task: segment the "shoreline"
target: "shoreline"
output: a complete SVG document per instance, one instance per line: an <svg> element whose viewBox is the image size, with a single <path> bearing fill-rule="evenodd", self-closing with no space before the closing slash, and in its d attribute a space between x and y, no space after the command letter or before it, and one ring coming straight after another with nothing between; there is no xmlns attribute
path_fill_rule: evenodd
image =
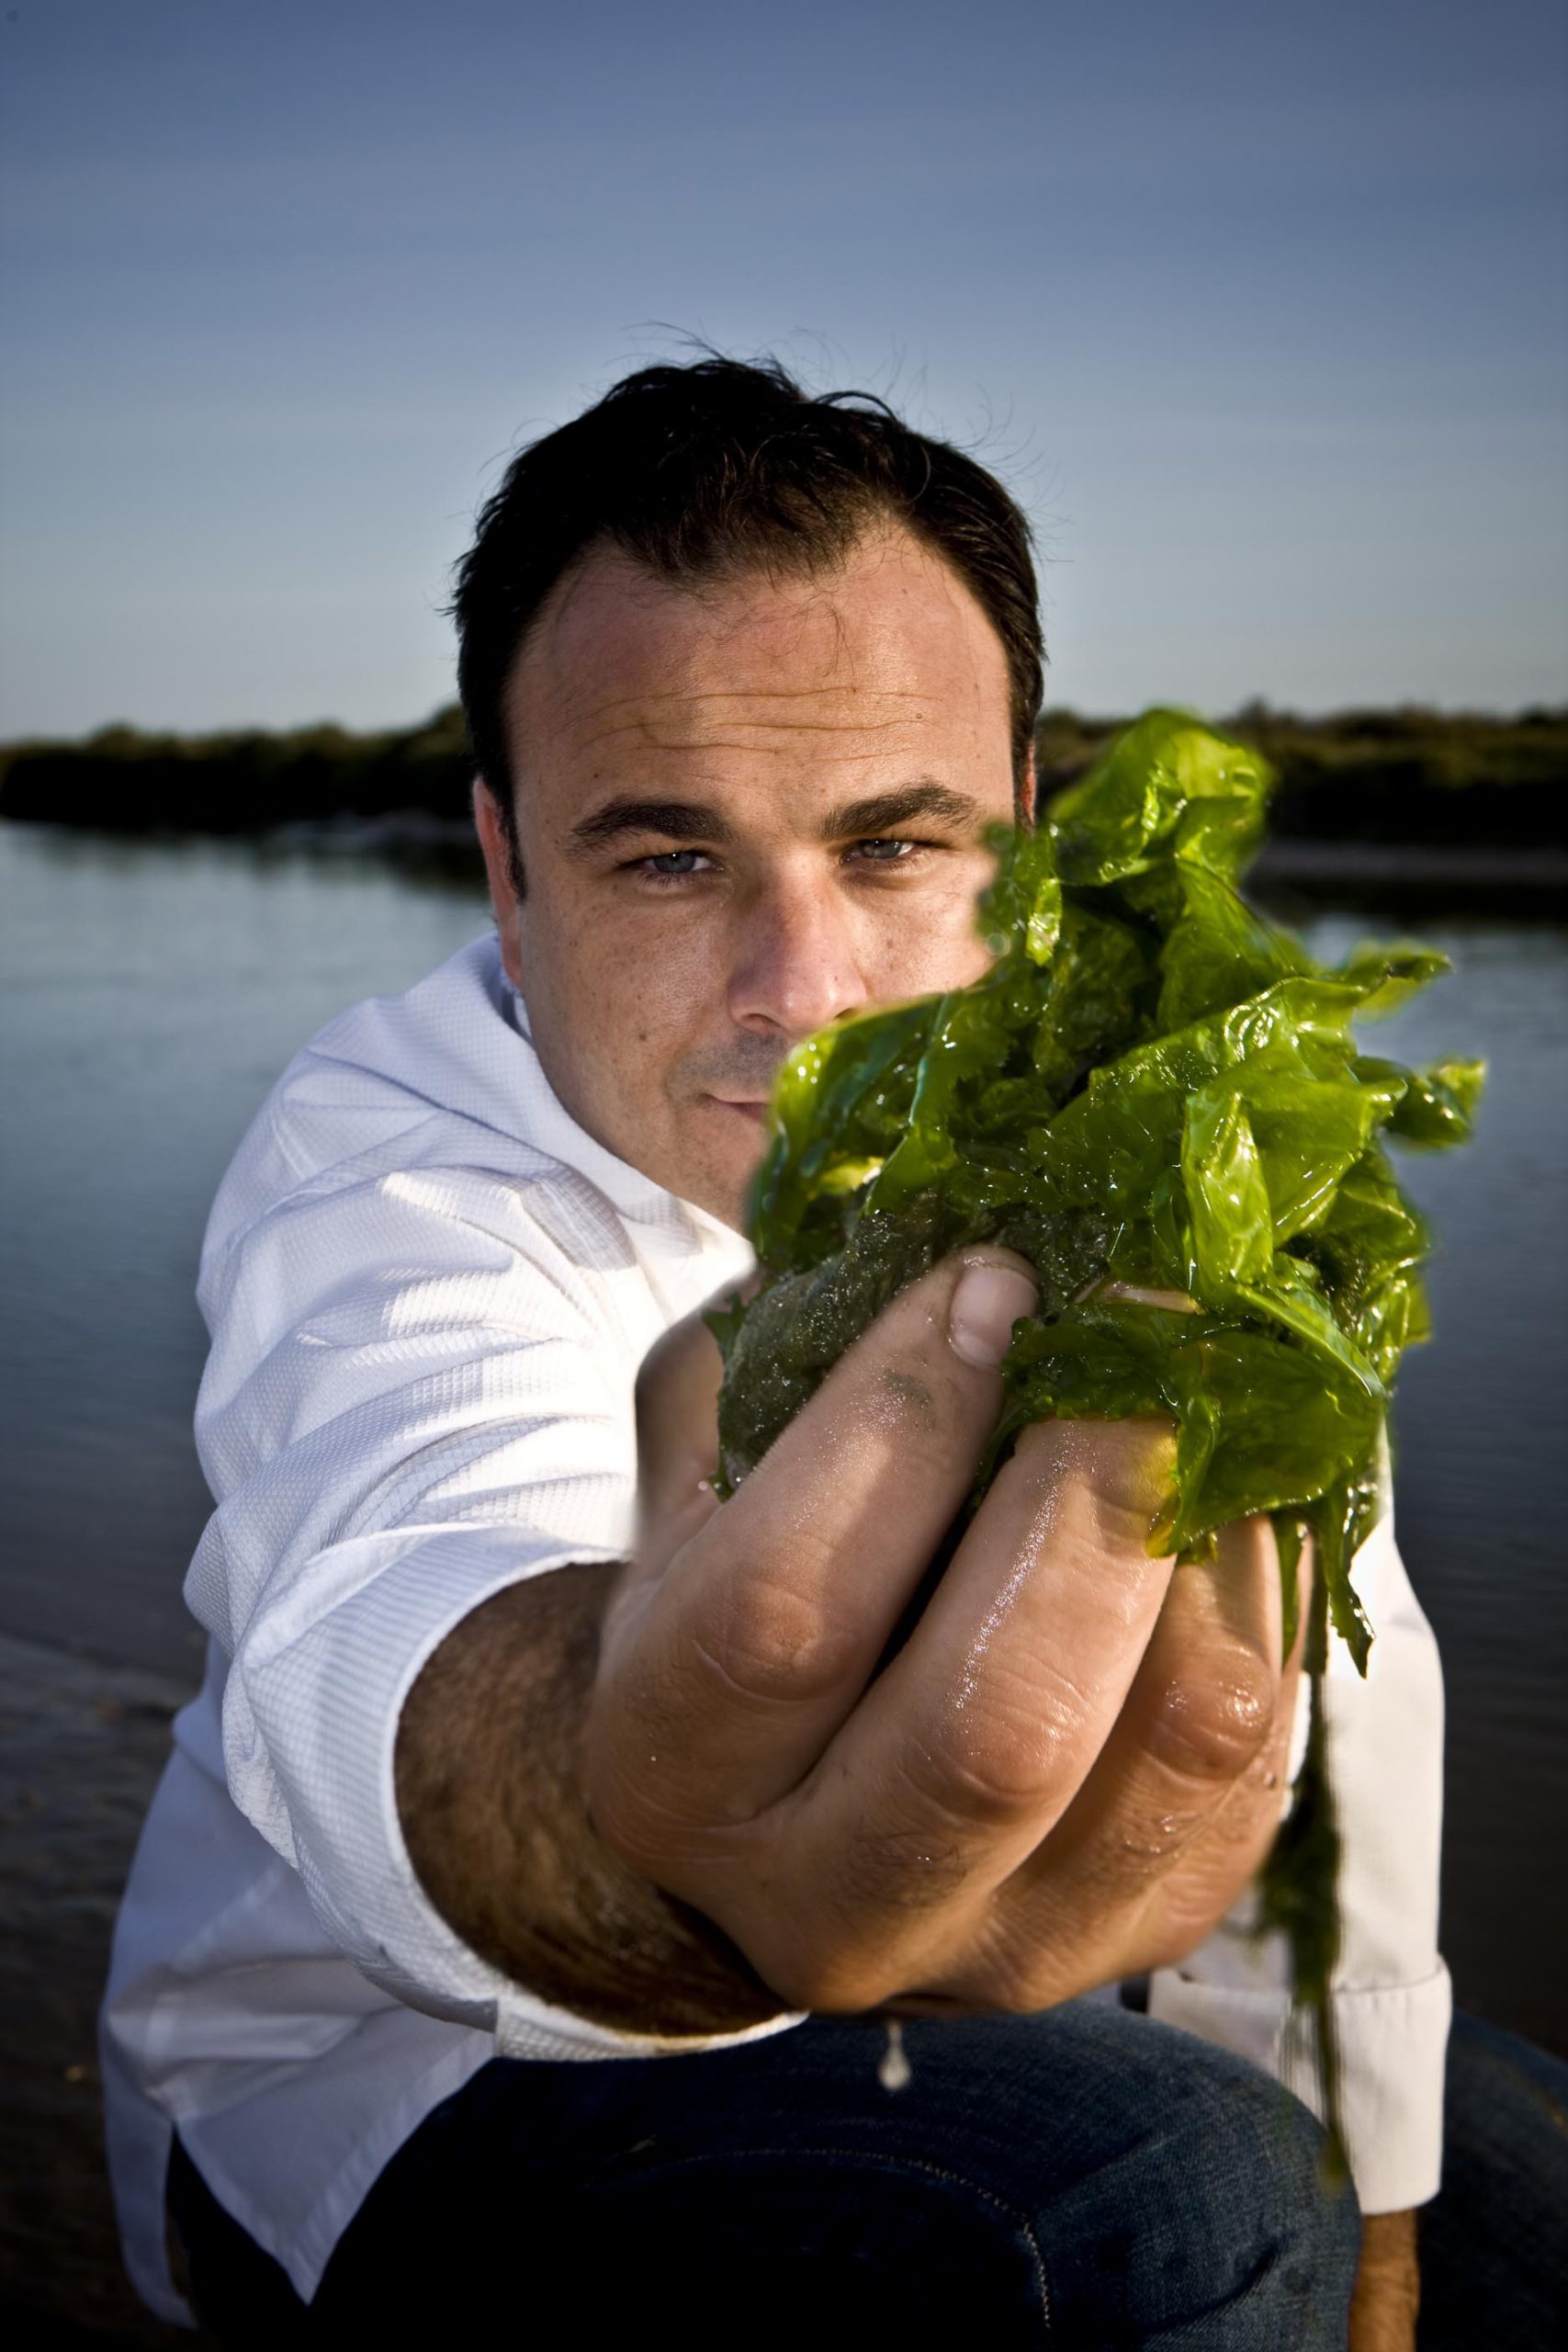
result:
<svg viewBox="0 0 1568 2352"><path fill-rule="evenodd" d="M1428 913L1506 913L1513 921L1559 920L1568 915L1568 849L1550 843L1530 847L1330 841L1276 835L1267 842L1244 882L1249 895L1299 899L1316 907L1346 902L1375 912L1379 908L1419 910Z"/></svg>
<svg viewBox="0 0 1568 2352"><path fill-rule="evenodd" d="M1429 914L1506 912L1515 921L1556 921L1568 917L1568 846L1557 839L1493 842L1425 839L1392 841L1287 833L1270 832L1243 883L1249 895L1295 899L1313 910L1338 902L1371 911L1415 910ZM484 894L484 876L470 820L411 807L368 816L348 812L290 820L252 831L178 828L111 829L0 814L0 823L65 844L110 842L119 849L220 849L267 862L287 859L381 862L438 886Z"/></svg>

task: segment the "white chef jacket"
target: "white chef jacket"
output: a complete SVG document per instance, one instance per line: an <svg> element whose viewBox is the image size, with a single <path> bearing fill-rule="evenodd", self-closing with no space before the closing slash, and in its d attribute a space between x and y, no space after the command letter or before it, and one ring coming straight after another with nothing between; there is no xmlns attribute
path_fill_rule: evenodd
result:
<svg viewBox="0 0 1568 2352"><path fill-rule="evenodd" d="M332 1022L292 1062L243 1139L212 1207L197 1293L213 1340L195 1419L199 1456L218 1505L191 1565L185 1595L210 1638L203 1689L175 1722L175 1748L147 1819L118 1921L101 2031L109 2158L129 2268L144 2299L167 2318L189 2318L165 2264L164 2186L173 2126L215 2196L310 2299L341 2233L382 2167L423 2118L494 2055L591 2059L711 2046L615 2033L546 2005L468 1951L423 1894L401 1838L392 1774L399 1710L423 1663L465 1614L510 1582L569 1563L624 1558L632 1538L636 1475L634 1377L655 1338L752 1263L743 1238L614 1157L573 1123L548 1088L492 936L464 949L402 997L369 1001ZM1436 1946L1442 1690L1435 1647L1384 1522L1363 1551L1356 1577L1379 1636L1367 1682L1336 1655L1329 1736L1344 1843L1344 1947L1336 1980L1348 2141L1364 2209L1402 2209L1436 2192L1450 1990ZM1257 1945L1240 1930L1244 1908L1180 1968L1156 1974L1151 2013L1247 2055L1312 2097L1311 2071L1286 2045L1286 1963L1278 1938Z"/></svg>

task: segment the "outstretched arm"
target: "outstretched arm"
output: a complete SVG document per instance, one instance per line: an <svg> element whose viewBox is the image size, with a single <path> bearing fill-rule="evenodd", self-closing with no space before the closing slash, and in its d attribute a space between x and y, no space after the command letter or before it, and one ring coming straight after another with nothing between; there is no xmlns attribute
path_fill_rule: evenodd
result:
<svg viewBox="0 0 1568 2352"><path fill-rule="evenodd" d="M1000 1356L1032 1287L1016 1264L981 1253L947 1262L893 1303L722 1510L698 1481L713 1461L716 1351L698 1324L650 1363L642 1406L644 1515L637 1559L608 1589L604 1571L562 1571L490 1603L449 1635L415 1686L399 1730L398 1788L405 1837L426 1893L474 1949L558 2005L643 2032L726 2031L790 2007L858 2011L900 1996L970 2007L1037 2008L1183 1951L1203 1936L1255 1869L1273 1830L1297 1672L1280 1670L1278 1573L1266 1522L1229 1532L1215 1567L1151 1560L1143 1547L1169 1441L1155 1424L1051 1426L1025 1433L898 1655L884 1662L888 1642L965 1492L998 1407Z"/></svg>

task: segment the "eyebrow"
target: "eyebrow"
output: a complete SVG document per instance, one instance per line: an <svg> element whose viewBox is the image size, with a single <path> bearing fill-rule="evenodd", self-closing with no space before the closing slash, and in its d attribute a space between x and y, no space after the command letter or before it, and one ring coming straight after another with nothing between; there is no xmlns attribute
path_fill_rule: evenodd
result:
<svg viewBox="0 0 1568 2352"><path fill-rule="evenodd" d="M612 800L571 828L572 844L584 851L592 851L627 835L654 835L679 841L728 841L731 829L717 810L708 804L623 797Z"/></svg>
<svg viewBox="0 0 1568 2352"><path fill-rule="evenodd" d="M977 831L984 813L973 798L932 780L919 780L901 788L843 804L829 812L819 831L823 842L888 835L916 818L934 819Z"/></svg>
<svg viewBox="0 0 1568 2352"><path fill-rule="evenodd" d="M655 836L676 841L724 842L733 838L733 827L712 804L677 800L641 799L623 797L612 800L574 825L570 838L577 850L588 854L629 835ZM934 781L919 781L901 788L839 805L828 812L818 831L823 842L886 837L912 820L924 817L978 830L983 812L973 798Z"/></svg>

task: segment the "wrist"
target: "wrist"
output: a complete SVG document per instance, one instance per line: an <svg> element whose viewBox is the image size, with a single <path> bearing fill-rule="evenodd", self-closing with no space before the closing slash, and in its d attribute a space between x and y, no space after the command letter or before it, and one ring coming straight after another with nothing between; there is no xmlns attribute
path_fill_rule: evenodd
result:
<svg viewBox="0 0 1568 2352"><path fill-rule="evenodd" d="M1412 2352L1419 2300L1419 2279L1416 2212L1407 2211L1363 2216L1361 2250L1350 2317L1350 2352Z"/></svg>

